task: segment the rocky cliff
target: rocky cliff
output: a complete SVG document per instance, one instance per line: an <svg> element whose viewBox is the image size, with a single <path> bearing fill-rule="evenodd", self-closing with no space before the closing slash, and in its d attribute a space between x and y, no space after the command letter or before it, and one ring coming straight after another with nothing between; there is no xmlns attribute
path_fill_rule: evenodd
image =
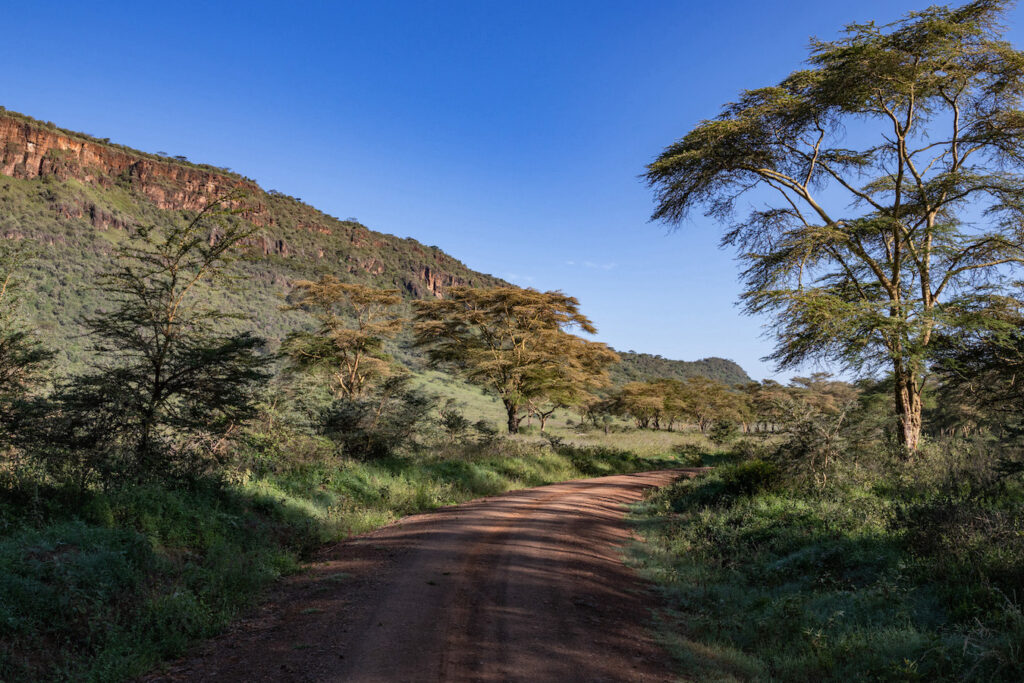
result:
<svg viewBox="0 0 1024 683"><path fill-rule="evenodd" d="M263 194L254 182L170 160L114 147L72 132L56 129L11 112L2 112L0 116L0 174L20 179L33 179L52 175L61 180L73 179L87 184L109 187L118 181L124 181L162 210L199 210L213 197L222 196L234 190L242 190L251 195Z"/></svg>
<svg viewBox="0 0 1024 683"><path fill-rule="evenodd" d="M132 225L167 224L203 207L214 198L236 191L246 195L236 205L244 209L242 218L261 228L251 244L257 259L239 267L246 277L239 291L223 292L224 299L256 317L260 333L272 339L282 337L296 322L278 309L291 281L332 273L345 280L398 289L408 298L439 297L452 285L488 286L501 283L497 278L474 271L436 247L371 230L354 220L338 220L286 194L261 189L253 180L220 168L139 151L0 109L0 238L33 240L40 246L36 281L40 285L32 303L39 324L74 356L82 356L75 317L103 305L89 286L109 264L114 247Z"/></svg>
<svg viewBox="0 0 1024 683"><path fill-rule="evenodd" d="M264 255L324 259L330 250L321 244L307 250L293 248L288 238L291 231L346 238L355 252L381 250L400 252L410 249L413 260L422 259L393 282L412 297L442 296L445 288L458 284L497 282L494 278L471 271L439 250L421 247L416 242L374 232L353 222L336 220L288 196L262 190L254 181L216 167L190 163L186 160L145 153L3 110L0 114L0 175L21 180L55 179L59 181L73 181L101 189L124 189L162 211L198 211L212 199L235 191L245 194L246 219L269 230L258 238L257 245ZM51 207L62 218L87 220L92 227L122 229L134 222L132 216L92 201L61 203ZM370 254L346 253L344 270L352 274L361 271L380 277L388 273L388 263Z"/></svg>

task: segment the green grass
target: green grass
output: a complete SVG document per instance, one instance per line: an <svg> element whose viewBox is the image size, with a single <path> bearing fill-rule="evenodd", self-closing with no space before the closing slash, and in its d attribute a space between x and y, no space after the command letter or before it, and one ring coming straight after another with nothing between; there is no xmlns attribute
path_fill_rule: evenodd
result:
<svg viewBox="0 0 1024 683"><path fill-rule="evenodd" d="M671 456L643 458L613 449L550 448L522 439L499 439L487 445L435 447L418 454L366 462L309 457L275 467L239 469L231 482L177 490L146 486L110 494L95 492L83 498L53 490L0 503L0 680L121 680L135 676L182 652L191 642L217 633L253 603L275 578L298 569L304 556L323 543L378 528L404 516L506 491L586 476L653 469L678 464Z"/></svg>
<svg viewBox="0 0 1024 683"><path fill-rule="evenodd" d="M647 576L662 586L666 608L658 624L666 645L677 658L682 674L702 680L1024 680L1024 628L1019 591L1024 573L1020 490L989 507L971 508L970 516L1001 520L1006 540L972 527L959 537L945 520L933 539L941 548L922 553L908 541L927 514L917 507L909 527L895 522L907 503L882 486L854 482L822 493L786 487L777 477L750 478L751 471L765 472L763 464L726 464L694 481L681 482L658 492L637 509L635 522L648 544L635 546L631 557ZM1018 516L1014 523L1005 512Z"/></svg>

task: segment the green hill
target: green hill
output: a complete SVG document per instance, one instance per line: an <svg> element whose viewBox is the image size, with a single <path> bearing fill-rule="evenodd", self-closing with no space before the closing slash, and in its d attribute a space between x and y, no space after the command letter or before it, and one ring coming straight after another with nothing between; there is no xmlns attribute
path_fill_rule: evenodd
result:
<svg viewBox="0 0 1024 683"><path fill-rule="evenodd" d="M0 238L27 241L39 257L31 264L27 308L47 344L59 352L58 363L71 367L86 361L88 343L79 322L83 316L105 307L101 294L92 287L98 275L109 267L113 251L132 225L167 225L195 212L214 198L235 190L246 193L244 218L260 228L250 248L252 258L238 263L236 286L213 291L224 308L252 316L257 332L274 344L306 319L301 314L278 310L291 282L330 273L345 281L399 289L407 299L441 296L451 285L490 286L504 284L501 279L472 270L437 247L374 231L352 219L340 220L280 192L263 190L252 180L227 169L136 150L0 108ZM734 362L713 358L694 362L672 361L648 354L622 353L623 363L612 372L616 383L655 377L686 377L701 374L734 384L750 379ZM412 360L409 349L399 351L399 358Z"/></svg>
<svg viewBox="0 0 1024 683"><path fill-rule="evenodd" d="M167 224L202 207L211 199L236 189L246 193L244 218L260 227L250 250L256 258L239 264L237 287L216 292L226 306L253 316L259 333L274 342L300 323L300 315L278 310L290 281L331 273L347 281L400 289L408 298L438 296L451 285L491 286L503 283L496 277L473 271L438 248L372 230L354 220L339 220L285 194L264 190L250 180L226 170L140 152L0 110L0 238L30 241L39 255L32 267L28 307L47 342L60 350L62 362L73 364L83 361L86 343L77 320L105 304L90 284L109 264L114 247L126 236L125 228L137 224Z"/></svg>
<svg viewBox="0 0 1024 683"><path fill-rule="evenodd" d="M614 384L624 384L628 382L667 378L684 380L696 376L702 376L717 380L730 385L738 385L752 381L743 368L733 361L716 357L712 357L694 361L671 360L658 355L630 351L618 353L623 361L612 368L611 373Z"/></svg>

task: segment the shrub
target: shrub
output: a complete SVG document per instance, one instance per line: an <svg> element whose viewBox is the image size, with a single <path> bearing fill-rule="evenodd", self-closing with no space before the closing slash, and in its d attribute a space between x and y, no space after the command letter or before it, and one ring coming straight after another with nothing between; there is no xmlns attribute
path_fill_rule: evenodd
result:
<svg viewBox="0 0 1024 683"><path fill-rule="evenodd" d="M448 437L450 441L454 442L464 437L466 433L472 424L459 409L450 404L441 409L438 421L439 425Z"/></svg>
<svg viewBox="0 0 1024 683"><path fill-rule="evenodd" d="M711 441L719 445L731 442L739 436L740 430L738 423L732 420L716 420L712 426L708 435Z"/></svg>
<svg viewBox="0 0 1024 683"><path fill-rule="evenodd" d="M428 420L436 402L435 398L419 390L409 388L410 379L409 375L397 375L387 379L367 398L344 398L336 400L326 411L323 418L323 433L341 446L345 454L356 459L364 460L383 458L393 453L397 449L411 444L417 427Z"/></svg>
<svg viewBox="0 0 1024 683"><path fill-rule="evenodd" d="M477 435L478 440L481 444L486 445L490 444L498 437L499 431L497 427L492 423L484 419L480 419L472 425Z"/></svg>
<svg viewBox="0 0 1024 683"><path fill-rule="evenodd" d="M769 461L756 459L722 467L719 475L725 487L724 493L731 496L748 495L770 490L778 486L782 480L780 468L774 463Z"/></svg>

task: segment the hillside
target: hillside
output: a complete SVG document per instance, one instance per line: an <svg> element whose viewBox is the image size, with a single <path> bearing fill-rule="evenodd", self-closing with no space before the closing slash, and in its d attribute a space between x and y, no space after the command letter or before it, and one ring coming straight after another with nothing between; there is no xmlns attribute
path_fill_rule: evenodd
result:
<svg viewBox="0 0 1024 683"><path fill-rule="evenodd" d="M695 361L672 360L653 354L619 351L622 362L612 368L611 375L615 385L635 381L644 381L659 378L685 379L696 376L702 376L718 380L729 385L739 385L752 381L743 368L733 361L716 357L705 358Z"/></svg>
<svg viewBox="0 0 1024 683"><path fill-rule="evenodd" d="M81 362L85 347L76 319L103 304L89 287L96 275L108 266L113 248L124 236L126 227L137 224L166 224L232 190L246 192L244 218L261 228L252 246L255 258L238 266L242 277L236 290L218 292L229 305L254 316L259 333L274 342L299 322L297 316L277 310L289 281L330 272L346 280L399 289L409 298L440 296L447 287L458 284L489 287L503 281L472 270L438 248L371 230L354 220L339 220L287 195L262 189L253 181L223 169L141 152L8 111L0 111L0 238L35 241L40 256L33 266L30 308L47 341L60 348L63 362Z"/></svg>
<svg viewBox="0 0 1024 683"><path fill-rule="evenodd" d="M243 218L260 228L251 248L253 258L235 265L240 276L234 288L215 292L226 307L249 314L256 322L256 331L274 344L303 321L301 315L278 310L291 281L331 273L347 281L400 289L408 299L440 296L452 285L491 286L503 283L500 279L472 270L437 247L377 232L353 220L339 220L281 192L263 190L253 180L223 168L136 150L0 108L0 238L33 241L38 258L32 265L28 308L48 345L59 350L61 364L77 365L85 360L87 343L78 322L83 316L104 306L91 284L108 267L114 249L130 225L165 225L201 208L213 198L235 190L245 192ZM750 380L741 367L717 357L693 362L674 361L647 354L622 353L623 363L612 372L616 383L659 377L684 378L699 374L735 384Z"/></svg>

